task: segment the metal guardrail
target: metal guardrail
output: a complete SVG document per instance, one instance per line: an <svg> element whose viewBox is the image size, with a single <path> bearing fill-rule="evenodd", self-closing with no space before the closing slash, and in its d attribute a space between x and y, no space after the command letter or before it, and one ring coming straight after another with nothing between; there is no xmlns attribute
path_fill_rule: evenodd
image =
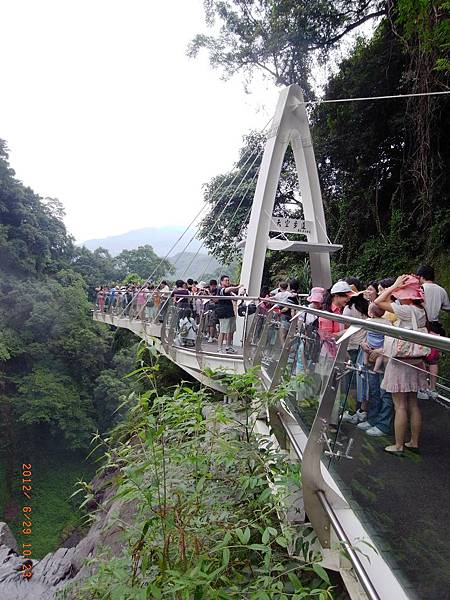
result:
<svg viewBox="0 0 450 600"><path fill-rule="evenodd" d="M380 600L379 596L357 553L352 546L334 511L334 507L339 506L336 494L323 479L320 467L324 444L322 433L323 426L329 422L336 399L337 387L336 383L343 374L348 338L338 345L338 352L325 386L322 390L320 400L308 438L308 442L303 453L284 422L282 414L277 414L293 449L302 460L302 466L305 507L309 517L324 548L330 547L329 534L331 526L344 546L360 582L370 600ZM445 351L450 352L450 339L434 335L341 315L273 299L242 296L228 296L206 295L199 297L206 300L212 299L259 304L263 302L274 306L285 307L296 313L290 320L289 331L283 343L276 337L276 353L278 361L274 371L272 365L266 376L272 376L273 381L265 382L266 386L276 382L281 376L286 365L294 337L299 335L296 320L301 313L310 314L350 326L413 342L419 343ZM249 365L262 362L263 356L263 345L267 343L269 329L277 320L276 315L270 308L262 321L262 330L256 334L254 324L254 315L245 315L247 334L244 338L244 361ZM169 295L164 302L167 308L161 331L161 340L166 351L171 357L173 349L166 346L173 345L174 312L178 312L176 303L171 304ZM218 354L211 350L203 351L199 340L193 348L186 348L187 351L197 354L199 366L202 367L202 356L214 358ZM246 348L251 342L254 337L253 352L247 353ZM180 295L180 298L192 299L197 297ZM203 314L200 323L204 322Z"/></svg>

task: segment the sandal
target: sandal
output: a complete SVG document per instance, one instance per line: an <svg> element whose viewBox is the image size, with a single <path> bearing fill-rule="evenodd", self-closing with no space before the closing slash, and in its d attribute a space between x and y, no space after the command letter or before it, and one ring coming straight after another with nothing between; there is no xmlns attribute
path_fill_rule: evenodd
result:
<svg viewBox="0 0 450 600"><path fill-rule="evenodd" d="M410 446L408 442L404 444L405 448L411 452L415 453L416 454L420 454L420 448L418 447Z"/></svg>
<svg viewBox="0 0 450 600"><path fill-rule="evenodd" d="M384 451L390 454L398 456L402 456L404 455L403 450L398 450L398 448L394 445L390 446L388 446L384 448Z"/></svg>

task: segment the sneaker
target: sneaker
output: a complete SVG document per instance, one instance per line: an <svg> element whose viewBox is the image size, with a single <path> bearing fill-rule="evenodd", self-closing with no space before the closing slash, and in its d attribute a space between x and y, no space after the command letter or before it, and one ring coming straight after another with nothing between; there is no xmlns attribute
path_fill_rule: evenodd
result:
<svg viewBox="0 0 450 600"><path fill-rule="evenodd" d="M352 424L357 424L361 422L366 421L367 417L367 413L359 410L358 410L352 415L347 411L346 410L344 414L342 420L348 422Z"/></svg>
<svg viewBox="0 0 450 600"><path fill-rule="evenodd" d="M214 341L214 339L210 336L207 340L208 343L213 343Z"/></svg>
<svg viewBox="0 0 450 600"><path fill-rule="evenodd" d="M367 420L367 412L358 410L356 414L358 415L358 420L359 422L363 422Z"/></svg>
<svg viewBox="0 0 450 600"><path fill-rule="evenodd" d="M374 426L372 427L371 427L366 430L366 434L370 436L379 437L387 435L378 428L379 427Z"/></svg>
<svg viewBox="0 0 450 600"><path fill-rule="evenodd" d="M236 353L236 350L232 347L228 347L225 349L226 353L233 354L231 353Z"/></svg>
<svg viewBox="0 0 450 600"><path fill-rule="evenodd" d="M421 400L425 400L429 399L429 392L426 390L422 390L422 389L417 392L417 398Z"/></svg>
<svg viewBox="0 0 450 600"><path fill-rule="evenodd" d="M352 424L358 424L359 421L358 418L357 414L355 412L353 415L351 414L347 411L345 411L341 420Z"/></svg>
<svg viewBox="0 0 450 600"><path fill-rule="evenodd" d="M224 351L222 347L218 347L217 352L218 353L224 353Z"/></svg>
<svg viewBox="0 0 450 600"><path fill-rule="evenodd" d="M362 421L357 424L357 428L363 430L367 430L373 427L371 425L368 421Z"/></svg>

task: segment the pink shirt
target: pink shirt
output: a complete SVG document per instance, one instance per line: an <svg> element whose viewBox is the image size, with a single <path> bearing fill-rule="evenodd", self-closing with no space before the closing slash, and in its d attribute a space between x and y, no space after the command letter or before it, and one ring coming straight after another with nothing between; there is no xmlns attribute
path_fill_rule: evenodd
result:
<svg viewBox="0 0 450 600"><path fill-rule="evenodd" d="M318 333L323 342L321 352L321 356L327 356L334 357L337 352L337 348L335 340L332 336L332 334L342 331L344 328L344 324L339 323L330 319L319 317L319 326ZM338 314L342 314L342 308L332 304L330 309L332 313Z"/></svg>
<svg viewBox="0 0 450 600"><path fill-rule="evenodd" d="M321 317L319 317L319 334L322 339L330 339L331 334L339 332L344 329L344 325L335 321ZM331 312L337 314L342 314L342 309L332 303L331 308Z"/></svg>

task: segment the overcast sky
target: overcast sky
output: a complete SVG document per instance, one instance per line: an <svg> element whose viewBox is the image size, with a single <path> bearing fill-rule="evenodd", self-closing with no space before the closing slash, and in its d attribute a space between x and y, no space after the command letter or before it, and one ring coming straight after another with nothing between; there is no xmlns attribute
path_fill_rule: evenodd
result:
<svg viewBox="0 0 450 600"><path fill-rule="evenodd" d="M214 175L229 169L237 158L242 136L252 128L262 128L274 111L278 93L271 84L259 83L254 94L247 95L239 78L226 82L221 81L219 72L210 68L206 55L196 59L186 58L186 46L196 33L206 31L201 0L174 0L167 2L147 0L0 0L0 33L2 45L2 93L0 97L0 137L8 142L11 164L19 178L41 195L60 198L66 208L66 226L78 241L120 233L147 226L185 225L202 204L201 185Z"/></svg>

